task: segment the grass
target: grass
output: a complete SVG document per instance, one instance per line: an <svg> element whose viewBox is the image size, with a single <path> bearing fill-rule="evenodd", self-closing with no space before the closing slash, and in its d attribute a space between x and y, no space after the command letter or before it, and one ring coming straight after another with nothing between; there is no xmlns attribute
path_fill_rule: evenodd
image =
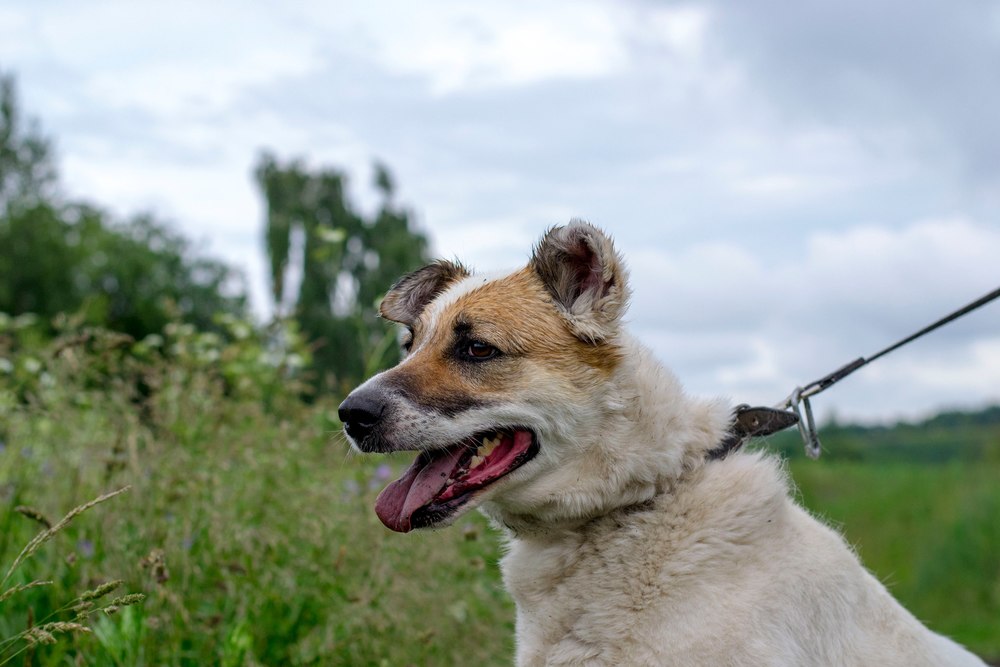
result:
<svg viewBox="0 0 1000 667"><path fill-rule="evenodd" d="M198 453L166 447L148 459L149 447L140 447L140 471L120 471L114 476L134 481L131 503L106 508L100 516L81 517L76 531L68 530L60 543L23 566L25 580L44 575L57 583L26 598L0 621L0 637L22 625L30 604L39 616L65 598L77 583L102 579L120 571L131 586L150 595L144 607L95 629L95 636L73 639L88 664L156 665L253 664L507 664L512 651L512 610L497 575L498 541L477 515L450 531L403 538L388 534L370 508L386 467L350 459L328 437L284 423L240 433L222 426ZM45 505L60 504L58 497L103 476L105 452L83 437L59 444L88 452L78 460L79 483L56 490L50 481L72 473L55 461L49 474L19 484L19 499ZM161 550L167 572L155 576L139 562L153 550ZM27 521L9 512L0 518L16 535L23 532ZM57 461L56 453L37 447L31 458ZM65 563L65 554L76 554L73 566ZM491 628L489 635L469 630Z"/></svg>
<svg viewBox="0 0 1000 667"><path fill-rule="evenodd" d="M128 590L146 593L145 603L87 619L91 631L61 635L57 644L36 646L30 665L510 665L513 657L513 608L498 575L499 539L476 514L441 532L396 535L382 527L372 509L376 493L410 461L408 456L384 459L352 457L337 432L334 397L320 397L308 406L272 378L236 383L223 371L232 351L222 342L210 356L191 342L194 332L177 330L164 344L174 350L169 357L125 355L119 344L92 338L85 349L50 346L34 352L31 376L19 374L24 353L0 347L0 354L14 359L15 372L0 378L0 576L37 532L40 524L15 509L26 505L47 516L59 516L99 495L130 484L130 493L87 511L50 538L12 573L8 587L44 580L53 584L26 589L0 603L0 641L76 599L81 591L120 577ZM876 575L920 618L986 656L1000 656L1000 463L943 465L819 461L790 464L806 505L840 527Z"/></svg>
<svg viewBox="0 0 1000 667"><path fill-rule="evenodd" d="M31 663L36 646L56 644L58 635L70 633L91 633L92 629L85 623L94 617L103 614L112 615L126 608L142 602L146 596L140 593L131 593L114 598L109 602L101 600L119 588L124 582L120 580L113 580L102 584L91 590L84 592L38 621L29 613L27 626L19 632L9 632L5 639L0 639L0 666L9 664L24 653L24 663ZM38 509L26 506L17 506L13 510L43 527L18 553L4 575L0 579L0 604L9 603L14 597L35 589L53 585L53 581L36 579L23 583L9 583L21 565L33 557L45 543L51 540L68 526L75 518L88 510L129 490L124 488L101 495L70 510L60 521L53 523Z"/></svg>
<svg viewBox="0 0 1000 667"><path fill-rule="evenodd" d="M931 466L902 463L811 462L799 461L792 464L792 472L806 505L832 525L839 527L867 566L911 612L935 630L958 640L985 656L1000 657L1000 488L1000 465L991 462L977 465L957 463Z"/></svg>

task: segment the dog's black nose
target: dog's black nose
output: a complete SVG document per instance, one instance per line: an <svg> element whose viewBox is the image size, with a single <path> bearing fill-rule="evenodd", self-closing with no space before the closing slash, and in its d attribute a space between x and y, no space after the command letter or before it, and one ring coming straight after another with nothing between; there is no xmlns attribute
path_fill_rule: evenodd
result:
<svg viewBox="0 0 1000 667"><path fill-rule="evenodd" d="M384 403L371 394L363 392L349 395L339 407L338 414L341 421L344 425L347 434L360 444L375 428L384 410Z"/></svg>

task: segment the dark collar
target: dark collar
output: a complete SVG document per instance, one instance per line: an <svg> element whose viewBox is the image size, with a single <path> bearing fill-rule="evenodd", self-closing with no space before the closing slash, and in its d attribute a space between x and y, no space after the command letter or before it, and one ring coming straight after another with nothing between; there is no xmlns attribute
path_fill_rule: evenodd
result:
<svg viewBox="0 0 1000 667"><path fill-rule="evenodd" d="M725 438L721 441L719 445L707 452L706 460L715 460L725 458L729 453L738 449L751 437L764 436L778 432L797 423L799 419L794 413L779 409L764 407L754 407L745 404L735 407L733 424Z"/></svg>

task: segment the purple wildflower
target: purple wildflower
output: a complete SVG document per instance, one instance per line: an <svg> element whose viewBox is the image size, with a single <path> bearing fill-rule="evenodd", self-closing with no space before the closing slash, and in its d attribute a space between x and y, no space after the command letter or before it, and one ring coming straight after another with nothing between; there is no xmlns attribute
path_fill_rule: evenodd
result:
<svg viewBox="0 0 1000 667"><path fill-rule="evenodd" d="M77 541L77 550L83 558L87 558L88 559L93 557L95 552L95 547L92 541L84 538Z"/></svg>

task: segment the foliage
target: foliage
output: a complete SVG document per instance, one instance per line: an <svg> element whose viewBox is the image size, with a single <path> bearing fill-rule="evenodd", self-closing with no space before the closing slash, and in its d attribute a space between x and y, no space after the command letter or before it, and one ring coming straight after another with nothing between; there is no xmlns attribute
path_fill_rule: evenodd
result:
<svg viewBox="0 0 1000 667"><path fill-rule="evenodd" d="M212 327L215 313L243 314L247 307L240 275L219 262L196 256L189 242L147 214L122 222L115 222L107 213L86 204L63 202L56 192L56 178L48 141L20 116L11 77L0 76L0 249L0 312L16 315L33 312L48 321L57 313L81 313L87 323L113 329L138 338L161 331L166 324L178 317L203 329Z"/></svg>
<svg viewBox="0 0 1000 667"><path fill-rule="evenodd" d="M150 217L139 216L123 224L109 223L105 215L89 207L69 206L58 210L47 204L42 204L0 219L0 245L11 250L0 257L0 311L12 314L35 313L47 319L61 312L80 313L87 323L116 330L138 338L161 332L167 323L178 317L203 329L212 328L217 313L243 314L247 308L242 294L227 295L235 286L236 273L214 260L193 258L187 241Z"/></svg>
<svg viewBox="0 0 1000 667"><path fill-rule="evenodd" d="M310 170L299 160L282 164L266 153L260 159L255 173L267 207L266 239L271 271L272 293L277 310L293 314L308 339L315 343L315 364L325 388L343 390L360 382L366 375L399 361L391 332L376 322L375 303L399 276L427 262L427 238L415 228L411 214L393 203L393 185L387 169L377 165L375 183L381 199L377 212L368 218L352 205L346 193L346 176L333 169ZM292 266L302 278L296 294L288 279Z"/></svg>

